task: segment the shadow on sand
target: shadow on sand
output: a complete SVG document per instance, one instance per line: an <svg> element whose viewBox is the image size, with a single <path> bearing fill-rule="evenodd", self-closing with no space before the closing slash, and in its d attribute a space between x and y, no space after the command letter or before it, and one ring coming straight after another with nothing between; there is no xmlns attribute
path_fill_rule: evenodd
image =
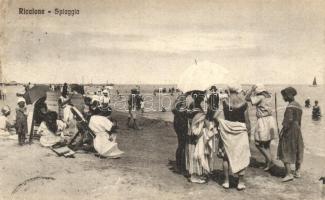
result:
<svg viewBox="0 0 325 200"><path fill-rule="evenodd" d="M270 172L271 176L278 177L284 177L285 175L285 171L284 167L281 167L277 165L274 165L269 171L269 174ZM263 168L265 165L265 163L259 161L255 158L251 158L249 167L256 168L258 168L263 169Z"/></svg>
<svg viewBox="0 0 325 200"><path fill-rule="evenodd" d="M167 166L170 171L175 174L181 175L187 177L188 177L188 175L185 169L184 170L183 172L178 169L176 165L176 161L172 160L168 160L168 162Z"/></svg>

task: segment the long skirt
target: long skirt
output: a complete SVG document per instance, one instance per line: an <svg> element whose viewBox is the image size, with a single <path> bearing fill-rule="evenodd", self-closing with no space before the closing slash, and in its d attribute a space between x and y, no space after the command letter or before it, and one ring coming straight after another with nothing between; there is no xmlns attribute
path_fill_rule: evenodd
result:
<svg viewBox="0 0 325 200"><path fill-rule="evenodd" d="M299 126L297 123L293 123L292 127L291 127L287 130L283 132L280 138L278 148L278 159L284 162L285 163L294 164L298 163L302 163L303 159L304 148L304 144L301 131Z"/></svg>
<svg viewBox="0 0 325 200"><path fill-rule="evenodd" d="M197 140L190 136L189 137L187 140L186 149L185 148L186 154L186 169L189 173L190 175L195 174L200 176L203 175L208 174L208 171L204 170L200 162L194 155L195 153L196 141Z"/></svg>

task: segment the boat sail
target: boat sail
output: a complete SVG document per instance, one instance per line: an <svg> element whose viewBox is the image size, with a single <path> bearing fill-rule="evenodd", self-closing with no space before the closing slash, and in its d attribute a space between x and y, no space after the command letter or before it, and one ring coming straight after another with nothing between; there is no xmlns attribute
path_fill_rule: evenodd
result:
<svg viewBox="0 0 325 200"><path fill-rule="evenodd" d="M316 78L315 76L313 82L312 86L316 87L317 85Z"/></svg>

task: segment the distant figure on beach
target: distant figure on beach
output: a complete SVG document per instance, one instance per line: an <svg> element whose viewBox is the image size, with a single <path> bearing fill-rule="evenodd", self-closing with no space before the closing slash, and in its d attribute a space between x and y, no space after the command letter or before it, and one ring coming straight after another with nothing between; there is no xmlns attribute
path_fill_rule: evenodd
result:
<svg viewBox="0 0 325 200"><path fill-rule="evenodd" d="M230 170L234 174L238 175L239 181L237 187L238 190L243 190L246 188L244 180L244 177L246 169L249 166L251 153L250 152L249 141L250 123L248 115L248 105L242 96L238 94L242 87L235 85L228 86L229 97L223 100L223 105L224 119L218 119L219 123L220 135L219 143L218 156L223 159L223 169L225 177L225 182L221 185L226 189L230 188L229 179Z"/></svg>
<svg viewBox="0 0 325 200"><path fill-rule="evenodd" d="M128 108L129 114L127 124L127 125L130 129L131 127L135 129L135 130L139 130L140 129L137 123L137 115L139 108L138 110L137 104L137 100L138 90L136 89L131 89L131 94L129 95L128 104ZM131 121L133 122L133 126L131 126Z"/></svg>
<svg viewBox="0 0 325 200"><path fill-rule="evenodd" d="M102 90L100 88L97 92L97 94L100 98L102 95Z"/></svg>
<svg viewBox="0 0 325 200"><path fill-rule="evenodd" d="M110 99L110 95L108 91L109 90L104 89L106 90L103 90L102 94L104 95L100 96L100 102L102 107L106 107L109 106L111 100Z"/></svg>
<svg viewBox="0 0 325 200"><path fill-rule="evenodd" d="M253 85L245 97L246 101L251 102L253 106L256 106L256 112L257 122L254 134L255 144L258 150L261 152L265 159L266 163L264 171L268 171L273 166L271 153L270 148L270 144L273 139L275 139L275 134L276 126L275 121L272 115L272 102L271 95L262 84Z"/></svg>
<svg viewBox="0 0 325 200"><path fill-rule="evenodd" d="M2 92L2 100L6 100L6 97L7 91L5 87L3 87Z"/></svg>
<svg viewBox="0 0 325 200"><path fill-rule="evenodd" d="M27 131L28 133L27 118L27 113L26 102L24 98L22 97L18 97L18 101L17 102L18 106L16 109L16 132L18 136L18 139L19 145L24 145L25 143L26 137Z"/></svg>
<svg viewBox="0 0 325 200"><path fill-rule="evenodd" d="M31 87L31 83L30 82L26 85L24 85L25 92L27 92Z"/></svg>
<svg viewBox="0 0 325 200"><path fill-rule="evenodd" d="M68 97L67 85L66 85L62 87L64 88L63 89L61 95L58 100L59 110L59 119L63 119L68 116L64 116L64 111L66 107L70 104L71 100L69 96ZM68 113L67 111L66 113Z"/></svg>
<svg viewBox="0 0 325 200"><path fill-rule="evenodd" d="M316 99L315 104L313 107L312 114L312 119L315 120L319 120L321 116L321 110L319 104L318 106L318 102Z"/></svg>
<svg viewBox="0 0 325 200"><path fill-rule="evenodd" d="M145 111L145 104L143 96L141 94L140 101L140 105L141 113L143 114Z"/></svg>
<svg viewBox="0 0 325 200"><path fill-rule="evenodd" d="M69 92L68 91L68 87L67 83L64 83L62 88L62 92L65 91Z"/></svg>
<svg viewBox="0 0 325 200"><path fill-rule="evenodd" d="M119 99L120 101L122 97L120 94L119 90L116 90L116 95Z"/></svg>
<svg viewBox="0 0 325 200"><path fill-rule="evenodd" d="M174 115L174 120L173 122L175 131L177 136L178 144L176 152L176 170L181 174L185 174L186 170L185 148L185 147L188 130L188 125L186 101L186 97L185 95L181 95L179 96L178 96L174 103L172 110L172 112Z"/></svg>
<svg viewBox="0 0 325 200"><path fill-rule="evenodd" d="M296 96L297 92L293 87L287 87L281 91L284 101L289 103L286 108L284 115L283 121L282 123L283 127L281 131L280 136L278 148L278 157L284 164L286 172L286 176L284 177L282 181L285 182L293 180L295 178L301 178L300 170L303 159L304 149L304 144L301 129L302 108L298 102L296 102L294 97ZM295 170L294 174L292 174L290 165L295 163Z"/></svg>
<svg viewBox="0 0 325 200"><path fill-rule="evenodd" d="M310 98L308 97L305 101L305 106L306 108L310 108L311 106Z"/></svg>

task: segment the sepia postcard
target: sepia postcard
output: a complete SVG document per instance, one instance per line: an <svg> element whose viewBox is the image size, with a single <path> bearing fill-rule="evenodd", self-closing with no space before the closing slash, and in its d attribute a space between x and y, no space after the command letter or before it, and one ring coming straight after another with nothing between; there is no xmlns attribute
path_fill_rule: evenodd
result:
<svg viewBox="0 0 325 200"><path fill-rule="evenodd" d="M0 0L0 199L44 200L57 199L107 200L198 199L213 199L320 200L325 198L325 126L323 113L325 106L325 0L42 0Z"/></svg>

